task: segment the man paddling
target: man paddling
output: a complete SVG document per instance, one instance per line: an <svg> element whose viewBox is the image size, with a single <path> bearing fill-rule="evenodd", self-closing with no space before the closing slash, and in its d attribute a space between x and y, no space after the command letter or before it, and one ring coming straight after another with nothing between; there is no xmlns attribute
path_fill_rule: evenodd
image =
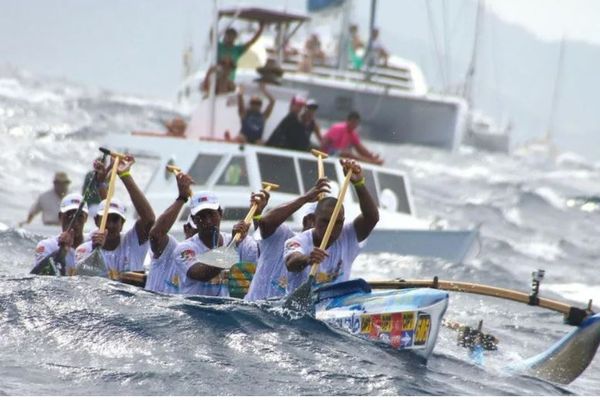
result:
<svg viewBox="0 0 600 400"><path fill-rule="evenodd" d="M117 168L117 173L126 188L138 216L135 226L124 234L121 234L126 218L126 212L125 205L117 199L112 199L108 205L105 199L100 203L95 220L96 226L100 226L101 218L105 210L108 209L108 217L105 232L93 232L91 240L80 245L76 251L76 262L78 263L86 259L96 247L100 247L107 269L107 275L110 279L118 280L121 272L130 271L143 271L143 265L149 246L149 233L155 221L155 215L145 196L135 182L130 172L131 167L135 162L134 157L129 155L124 159L119 159L119 164ZM108 170L113 167L109 166Z"/></svg>
<svg viewBox="0 0 600 400"><path fill-rule="evenodd" d="M342 207L337 219L326 250L320 250L320 245L336 203L336 199L332 197L323 198L318 202L315 214L315 224L314 228L297 235L285 242L284 255L286 265L288 272L288 293L293 292L296 288L307 280L310 268L313 263L319 263L320 267L316 279L318 283L337 282L347 281L350 277L352 264L359 252L359 243L367 238L376 225L379 219L379 213L375 202L365 185L365 179L360 165L355 160L341 160L345 175L350 168L353 172L351 180L359 200L361 213L351 223L344 223L344 208Z"/></svg>
<svg viewBox="0 0 600 400"><path fill-rule="evenodd" d="M328 178L322 178L305 194L290 202L281 205L271 210L259 219L258 224L262 239L259 243L260 252L257 265L257 269L250 286L248 294L245 296L245 300L252 301L285 296L287 284L287 273L282 250L286 241L296 234L284 222L298 210L303 213L303 231L314 227L314 213L317 201L320 195L329 193L330 188ZM268 203L268 193L261 191L261 193L253 194L253 198L260 207L256 210L259 214Z"/></svg>
<svg viewBox="0 0 600 400"><path fill-rule="evenodd" d="M223 212L216 194L204 191L193 194L189 205L192 218L198 229L198 233L177 246L175 250L176 261L175 266L179 282L181 294L190 295L223 296L229 296L226 272L222 269L197 261L196 257L218 247L228 245L236 233L241 233L240 241L234 245L241 261L256 262L258 255L258 249L256 241L247 235L249 226L242 221L238 222L233 228L232 234L221 232L220 227Z"/></svg>
<svg viewBox="0 0 600 400"><path fill-rule="evenodd" d="M179 293L179 285L178 278L172 278L176 254L174 251L179 243L169 232L179 215L181 210L188 200L190 191L190 187L193 182L191 177L183 173L178 173L176 177L178 192L178 196L173 202L156 221L149 234L150 248L152 252L151 265L145 287L146 290L163 293ZM192 236L196 233L196 227L190 217L184 226L184 231L186 239Z"/></svg>
<svg viewBox="0 0 600 400"><path fill-rule="evenodd" d="M58 216L62 229L62 234L42 240L37 245L35 251L35 265L31 272L32 274L53 275L57 272L61 275L70 275L71 270L75 265L75 248L81 244L84 240L83 229L88 217L88 208L84 205L80 213L76 213L79 206L84 200L80 194L73 193L64 197L60 204L60 209ZM48 267L52 268L49 262L51 258L58 271L49 271ZM75 218L69 230L68 229L70 223L73 218Z"/></svg>

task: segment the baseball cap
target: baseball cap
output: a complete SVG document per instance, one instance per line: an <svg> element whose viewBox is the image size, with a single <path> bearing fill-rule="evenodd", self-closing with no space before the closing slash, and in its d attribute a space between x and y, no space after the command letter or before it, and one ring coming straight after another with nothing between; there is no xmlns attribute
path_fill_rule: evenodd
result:
<svg viewBox="0 0 600 400"><path fill-rule="evenodd" d="M307 203L300 208L299 213L302 218L303 218L310 214L314 214L315 213L318 202L315 202L311 203Z"/></svg>
<svg viewBox="0 0 600 400"><path fill-rule="evenodd" d="M303 96L299 95L295 95L291 100L291 104L299 104L304 105L306 104L306 100Z"/></svg>
<svg viewBox="0 0 600 400"><path fill-rule="evenodd" d="M190 211L191 215L194 215L201 211L205 209L218 210L220 206L217 196L212 192L207 191L203 191L194 194L190 200Z"/></svg>
<svg viewBox="0 0 600 400"><path fill-rule="evenodd" d="M317 109L319 105L315 99L308 99L308 101L306 103L306 107L308 108L312 108Z"/></svg>
<svg viewBox="0 0 600 400"><path fill-rule="evenodd" d="M60 212L65 213L72 210L78 209L80 205L83 201L83 196L77 193L72 193L67 195L61 200L60 207ZM88 214L88 207L84 204L82 211Z"/></svg>
<svg viewBox="0 0 600 400"><path fill-rule="evenodd" d="M116 214L120 216L124 219L126 219L125 215L126 213L126 208L124 204L120 200L113 198L109 205L108 214ZM106 200L103 200L99 205L96 216L102 216L104 212L106 205Z"/></svg>
<svg viewBox="0 0 600 400"><path fill-rule="evenodd" d="M54 178L54 182L57 183L69 183L71 182L66 173L64 172L56 172Z"/></svg>
<svg viewBox="0 0 600 400"><path fill-rule="evenodd" d="M197 229L197 227L193 220L192 215L191 213L190 213L184 225L190 225L193 229Z"/></svg>

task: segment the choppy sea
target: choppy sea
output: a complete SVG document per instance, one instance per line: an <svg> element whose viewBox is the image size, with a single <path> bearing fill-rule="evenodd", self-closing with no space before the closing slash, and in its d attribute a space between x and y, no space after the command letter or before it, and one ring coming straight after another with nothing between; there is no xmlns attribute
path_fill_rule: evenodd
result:
<svg viewBox="0 0 600 400"><path fill-rule="evenodd" d="M576 381L564 387L526 376L509 375L502 367L543 351L572 328L563 324L561 315L522 305L472 295L452 294L446 318L474 326L482 318L485 330L499 338L499 351L486 353L482 364L471 359L465 350L456 346L456 332L442 327L437 345L427 365L406 354L350 336L308 316L296 320L273 304L163 296L99 278L62 278L29 276L35 244L41 237L30 230L16 228L36 195L50 187L53 172L61 169L71 176L74 188L79 189L104 134L142 130L161 130L161 121L177 114L169 102L145 99L86 87L57 78L44 77L2 66L0 78L0 395L343 395L558 395L565 394L600 395L600 360L596 360ZM354 266L354 276L369 278L433 278L472 281L528 291L531 271L540 268L546 271L541 295L581 305L591 298L600 306L600 277L598 273L600 226L600 163L593 163L575 154L558 152L553 158L532 148L520 148L510 156L479 153L465 147L455 154L430 149L406 146L383 150L391 166L403 169L410 175L417 214L452 228L481 228L481 252L466 265L454 265L442 260L399 256L390 254L361 255Z"/></svg>

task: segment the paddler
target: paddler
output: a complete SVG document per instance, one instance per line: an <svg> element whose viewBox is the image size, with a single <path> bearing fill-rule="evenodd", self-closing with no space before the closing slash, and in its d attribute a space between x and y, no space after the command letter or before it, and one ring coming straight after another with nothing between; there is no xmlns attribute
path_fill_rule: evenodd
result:
<svg viewBox="0 0 600 400"><path fill-rule="evenodd" d="M88 217L88 209L85 204L79 213L76 212L80 204L84 201L82 195L75 193L71 193L64 197L60 204L60 209L58 216L62 229L62 234L42 240L37 245L35 251L35 265L31 272L33 274L45 274L56 275L56 272L60 275L68 275L70 271L75 265L75 248L81 244L84 240L83 229ZM56 267L57 271L48 271L48 267L52 268L49 262L51 258ZM69 230L67 230L73 218L75 218Z"/></svg>
<svg viewBox="0 0 600 400"><path fill-rule="evenodd" d="M123 159L119 159L119 164L117 168L117 173L128 193L138 216L134 226L124 234L121 234L126 218L126 207L120 200L113 198L108 205L105 199L101 202L94 220L98 228L105 209L108 208L108 217L105 232L94 232L90 241L85 242L76 249L76 262L78 263L86 259L96 247L100 247L107 269L107 276L111 279L118 280L121 272L130 271L143 271L143 265L149 246L149 233L155 221L155 215L149 203L143 193L137 185L131 174L130 170L135 161L134 156L128 155ZM107 168L109 172L112 165Z"/></svg>
<svg viewBox="0 0 600 400"><path fill-rule="evenodd" d="M361 212L352 222L345 223L344 210L343 206L336 221L326 250L320 250L320 245L336 203L336 198L330 197L323 198L318 202L315 212L315 224L314 228L298 234L285 242L284 257L288 272L288 293L293 292L296 288L307 280L310 268L313 263L319 263L320 265L316 279L319 284L331 282L342 282L350 278L352 264L359 252L359 244L367 238L376 225L379 219L379 214L375 201L367 189L364 176L360 164L354 160L342 159L341 163L345 174L352 169L351 182L358 198Z"/></svg>
<svg viewBox="0 0 600 400"><path fill-rule="evenodd" d="M179 172L176 177L178 192L178 196L173 202L156 221L149 234L150 248L152 253L150 269L145 287L146 290L163 293L179 293L179 283L177 278L173 278L173 270L175 266L175 255L174 251L179 243L169 232L179 216L181 210L189 199L190 187L193 183L192 179L189 175ZM184 225L184 233L187 240L196 233L196 227L190 216Z"/></svg>
<svg viewBox="0 0 600 400"><path fill-rule="evenodd" d="M179 277L180 293L187 295L229 296L226 272L222 269L197 261L195 257L221 246L227 246L238 231L242 237L234 246L241 261L256 262L258 255L258 247L256 241L247 235L250 226L241 221L234 226L231 234L220 231L220 227L223 211L216 195L212 192L203 191L194 194L189 201L190 212L198 230L197 234L178 245L175 250L176 261L175 266L175 272Z"/></svg>
<svg viewBox="0 0 600 400"><path fill-rule="evenodd" d="M259 218L257 224L262 238L259 243L260 252L256 272L252 280L248 293L244 299L252 301L285 296L287 284L287 273L282 250L286 241L295 235L291 228L284 222L296 212L301 212L303 216L303 231L314 227L314 213L316 206L316 202L321 194L328 194L330 190L328 178L322 178L305 194L290 202L278 206ZM259 206L256 213L260 214L268 202L268 192L263 190L259 193L253 193L253 199Z"/></svg>

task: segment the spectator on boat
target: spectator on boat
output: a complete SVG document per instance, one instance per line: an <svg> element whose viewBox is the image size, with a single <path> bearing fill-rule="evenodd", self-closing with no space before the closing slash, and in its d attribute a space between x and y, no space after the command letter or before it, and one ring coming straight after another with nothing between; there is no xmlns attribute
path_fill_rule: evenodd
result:
<svg viewBox="0 0 600 400"><path fill-rule="evenodd" d="M175 249L179 244L178 242L169 232L179 216L181 210L188 200L191 192L190 186L194 183L190 176L180 172L176 177L178 193L178 197L173 202L156 221L149 233L149 238L151 253L151 262L145 289L151 291L162 293L179 293L179 280L178 275L174 273L176 256ZM186 240L191 237L196 233L196 227L190 216L184 225L184 232Z"/></svg>
<svg viewBox="0 0 600 400"><path fill-rule="evenodd" d="M231 59L233 63L233 66L228 75L231 82L235 81L236 70L238 61L242 56L260 37L263 31L264 24L261 20L259 24L259 28L251 39L247 42L241 45L236 45L235 42L238 36L237 32L234 28L230 27L226 29L222 42L218 43L217 60L219 62L225 58Z"/></svg>
<svg viewBox="0 0 600 400"><path fill-rule="evenodd" d="M150 136L163 136L173 137L184 138L187 125L184 119L179 117L176 117L171 120L164 122L162 122L166 129L166 132L155 132L137 131L131 132L135 135Z"/></svg>
<svg viewBox="0 0 600 400"><path fill-rule="evenodd" d="M104 209L107 209L108 215L105 232L96 231L92 235L91 240L83 243L76 249L76 262L78 263L86 259L95 248L99 247L107 268L107 275L110 279L118 280L121 272L130 271L143 271L143 265L149 246L149 233L155 221L155 216L151 206L133 178L130 171L132 166L135 162L135 158L128 154L124 159L120 159L117 168L117 173L126 188L138 216L134 226L124 234L121 233L126 219L126 212L125 205L119 200L114 198L107 204L106 199L101 202L94 220L99 228ZM105 170L106 176L112 167L112 163ZM104 182L104 176L99 180Z"/></svg>
<svg viewBox="0 0 600 400"><path fill-rule="evenodd" d="M265 145L301 151L307 151L310 147L309 137L306 136L305 128L300 119L300 115L307 101L301 96L297 95L292 98L290 105L290 112L280 122L273 132Z"/></svg>
<svg viewBox="0 0 600 400"><path fill-rule="evenodd" d="M73 193L65 196L61 201L58 216L62 230L62 234L39 241L35 250L35 262L31 274L54 275L71 275L71 269L75 267L75 248L81 244L84 240L83 229L88 217L88 208L84 204L81 211L78 215L77 210L79 206L84 200L81 194ZM75 219L70 229L66 230L74 217ZM51 265L50 260L56 266L56 272Z"/></svg>
<svg viewBox="0 0 600 400"><path fill-rule="evenodd" d="M346 121L337 123L331 126L323 139L322 151L326 152L331 155L335 155L346 158L350 158L365 162L381 165L384 161L378 155L369 151L362 143L356 130L360 123L360 116L357 111L353 111L348 114ZM351 150L356 150L357 154Z"/></svg>
<svg viewBox="0 0 600 400"><path fill-rule="evenodd" d="M323 52L321 42L318 35L314 33L309 36L304 45L303 59L300 68L301 71L306 72L310 72L313 65L323 65L325 62L325 53Z"/></svg>
<svg viewBox="0 0 600 400"><path fill-rule="evenodd" d="M252 237L247 236L249 225L241 221L234 226L231 234L221 232L220 227L223 211L215 193L203 191L194 194L190 200L190 211L193 220L198 229L197 234L178 245L175 249L175 272L179 278L179 293L189 295L222 296L229 296L226 272L222 269L197 261L195 257L221 246L227 246L231 241L234 235L239 232L241 236L240 240L234 244L241 261L246 262L256 262L258 255L258 249L256 241Z"/></svg>
<svg viewBox="0 0 600 400"><path fill-rule="evenodd" d="M209 94L211 83L211 75L216 73L216 89L215 94L218 95L235 91L236 87L234 82L230 77L230 73L234 68L234 64L231 58L225 57L220 59L217 66L210 67L207 72L201 86L201 90L207 95Z"/></svg>
<svg viewBox="0 0 600 400"><path fill-rule="evenodd" d="M329 193L330 188L328 178L322 178L305 194L290 202L281 205L271 210L256 222L262 238L259 242L259 255L256 272L253 278L248 292L244 299L252 301L285 296L286 292L288 274L285 264L282 250L286 241L296 234L284 222L296 212L300 212L303 216L303 231L314 227L314 213L316 206L316 202L321 194L325 195ZM264 190L258 193L253 193L252 198L258 205L257 214L261 215L268 202L269 194Z"/></svg>
<svg viewBox="0 0 600 400"><path fill-rule="evenodd" d="M240 140L242 143L263 144L262 136L264 131L265 124L272 112L274 107L275 101L274 97L268 92L264 83L260 83L259 87L262 93L268 98L269 102L265 109L262 111L262 99L258 96L252 96L249 101L247 109L244 104L244 88L240 85L238 89L238 111L241 121L241 125Z"/></svg>
<svg viewBox="0 0 600 400"><path fill-rule="evenodd" d="M323 139L321 133L320 127L315 118L318 107L318 103L313 99L309 99L303 112L300 117L301 121L305 128L305 133L309 140L314 131L319 144L319 148L323 146Z"/></svg>
<svg viewBox="0 0 600 400"><path fill-rule="evenodd" d="M387 66L389 55L387 51L384 47L379 36L379 28L373 28L371 36L371 47L369 53L367 57L369 60L369 64Z"/></svg>
<svg viewBox="0 0 600 400"><path fill-rule="evenodd" d="M360 37L358 30L358 26L354 24L349 26L349 31L350 39L348 49L350 61L351 65L353 69L361 69L363 65L364 61L358 52L364 52L364 44Z"/></svg>
<svg viewBox="0 0 600 400"><path fill-rule="evenodd" d="M61 201L68 191L70 183L71 182L66 173L62 172L56 172L53 181L53 188L39 195L29 212L27 219L19 224L19 226L30 224L36 215L41 212L42 214L42 220L44 225L59 225L60 221L58 215L60 207Z"/></svg>
<svg viewBox="0 0 600 400"><path fill-rule="evenodd" d="M337 218L327 246L325 251L319 248L336 203L336 197L325 197L318 202L315 212L314 228L298 234L285 242L284 257L288 272L288 293L290 293L307 280L311 265L316 262L320 264L319 271L316 277L317 283L341 282L350 279L352 264L359 252L359 243L367 239L379 220L379 214L377 206L365 184L365 179L360 164L354 160L340 159L345 174L350 170L352 171L351 182L358 198L361 213L352 222L344 223L345 219L343 205Z"/></svg>

